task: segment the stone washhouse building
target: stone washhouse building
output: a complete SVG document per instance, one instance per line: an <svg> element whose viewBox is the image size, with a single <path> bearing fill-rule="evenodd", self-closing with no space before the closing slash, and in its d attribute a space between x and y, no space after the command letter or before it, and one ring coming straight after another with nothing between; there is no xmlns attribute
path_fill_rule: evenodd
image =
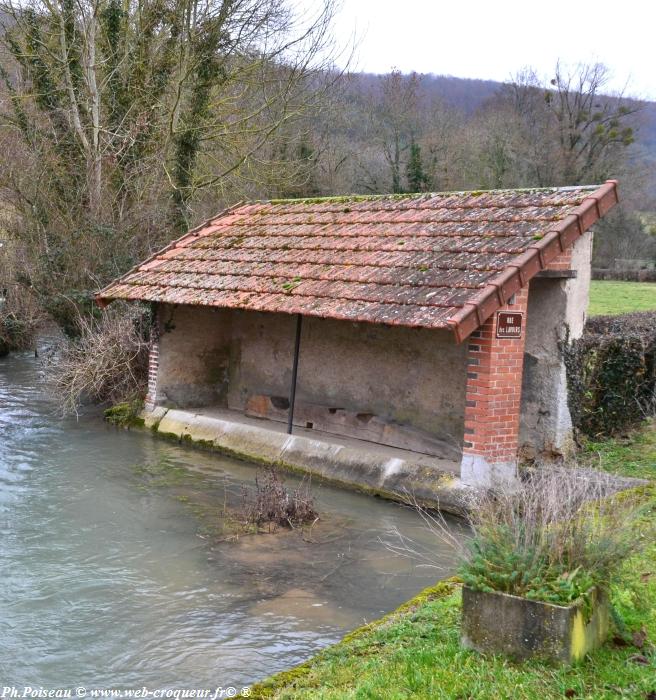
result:
<svg viewBox="0 0 656 700"><path fill-rule="evenodd" d="M232 207L182 237L98 293L101 306L117 299L151 302L155 311L145 416L147 425L160 432L205 444L238 456L315 473L333 481L393 497L414 497L447 508L462 485L499 486L516 474L518 456L566 455L572 440L565 371L558 343L582 334L588 298L593 224L618 202L617 183L610 180L601 186L252 202Z"/></svg>

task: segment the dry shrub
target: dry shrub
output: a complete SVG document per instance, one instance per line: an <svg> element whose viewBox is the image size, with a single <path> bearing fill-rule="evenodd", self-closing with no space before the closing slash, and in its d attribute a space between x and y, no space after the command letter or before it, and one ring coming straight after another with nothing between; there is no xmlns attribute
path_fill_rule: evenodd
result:
<svg viewBox="0 0 656 700"><path fill-rule="evenodd" d="M150 322L150 313L147 307L138 305L114 304L98 318L80 317L78 321L79 338L63 340L52 352L46 360L47 377L53 392L59 400L63 413L75 413L84 402L111 403L133 402L142 398L146 393Z"/></svg>
<svg viewBox="0 0 656 700"><path fill-rule="evenodd" d="M10 240L0 235L0 354L15 350L22 350L34 347L37 333L45 318L43 313L32 290L28 287L14 282L21 268L21 264L16 247Z"/></svg>
<svg viewBox="0 0 656 700"><path fill-rule="evenodd" d="M0 345L6 352L34 348L38 331L45 319L31 291L18 285L12 285L6 292L6 297L4 290L0 289L0 296L3 300L0 304Z"/></svg>
<svg viewBox="0 0 656 700"><path fill-rule="evenodd" d="M441 515L421 510L424 520L435 535L455 548L460 558L459 572L465 584L477 590L502 592L531 599L565 605L579 598L584 598L594 585L609 592L611 582L621 569L623 563L640 545L635 536L635 526L642 510L639 496L629 491L619 491L620 484L614 476L587 470L570 468L542 467L527 472L514 488L501 492L475 491L467 502L467 520L471 535L464 539L456 537ZM411 541L397 540L389 545L394 551L430 562L430 553L422 550Z"/></svg>
<svg viewBox="0 0 656 700"><path fill-rule="evenodd" d="M271 532L279 526L293 527L317 521L318 516L309 481L302 480L298 487L290 492L285 486L283 478L275 467L268 467L256 476L254 493L244 489L242 511L244 520L249 524L258 527L267 526Z"/></svg>

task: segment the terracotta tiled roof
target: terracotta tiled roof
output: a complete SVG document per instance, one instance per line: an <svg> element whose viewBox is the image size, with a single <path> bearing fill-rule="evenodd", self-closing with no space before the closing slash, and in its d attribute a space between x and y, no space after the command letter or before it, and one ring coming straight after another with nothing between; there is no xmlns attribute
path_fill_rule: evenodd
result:
<svg viewBox="0 0 656 700"><path fill-rule="evenodd" d="M100 304L119 299L226 307L317 316L394 325L453 329L460 340L482 323L516 291L617 202L616 182L610 181L603 186L531 190L473 192L258 202L234 206L181 238L104 289L97 297Z"/></svg>

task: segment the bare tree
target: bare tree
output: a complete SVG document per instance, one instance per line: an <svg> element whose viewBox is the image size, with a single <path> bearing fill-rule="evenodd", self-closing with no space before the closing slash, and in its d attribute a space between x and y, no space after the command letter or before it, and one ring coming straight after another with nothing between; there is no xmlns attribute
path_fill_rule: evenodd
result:
<svg viewBox="0 0 656 700"><path fill-rule="evenodd" d="M534 182L539 185L568 184L583 184L599 181L611 176L622 160L624 149L634 142L634 133L628 118L639 109L625 100L622 94L612 96L608 91L609 70L602 64L580 64L569 68L557 62L554 76L547 85L540 81L533 70L525 70L517 76L506 95L521 119L527 157L532 165Z"/></svg>
<svg viewBox="0 0 656 700"><path fill-rule="evenodd" d="M431 104L426 122L426 127L422 134L421 139L427 158L427 169L430 180L431 187L434 191L460 189L466 187L465 167L468 136L465 132L465 120L460 112L440 99L435 99Z"/></svg>
<svg viewBox="0 0 656 700"><path fill-rule="evenodd" d="M648 232L640 218L635 212L621 205L596 225L594 242L593 263L594 267L609 268L616 266L620 260L624 260L630 266L638 266L643 261L656 261L656 237Z"/></svg>
<svg viewBox="0 0 656 700"><path fill-rule="evenodd" d="M257 179L268 140L316 108L324 91L338 74L326 71L334 58L330 29L335 0L325 0L315 16L300 16L283 0L6 0L0 4L5 20L0 39L3 50L0 77L4 86L0 138L13 155L0 166L0 182L19 222L11 234L33 253L28 272L31 283L57 316L54 299L60 292L92 289L187 227L194 216L194 206L205 193L219 194L234 174Z"/></svg>
<svg viewBox="0 0 656 700"><path fill-rule="evenodd" d="M397 69L380 78L375 90L369 96L369 114L372 140L376 143L387 165L389 182L385 191L399 193L404 191L403 178L407 153L419 130L419 105L421 98L420 89L421 77L415 73L405 76Z"/></svg>

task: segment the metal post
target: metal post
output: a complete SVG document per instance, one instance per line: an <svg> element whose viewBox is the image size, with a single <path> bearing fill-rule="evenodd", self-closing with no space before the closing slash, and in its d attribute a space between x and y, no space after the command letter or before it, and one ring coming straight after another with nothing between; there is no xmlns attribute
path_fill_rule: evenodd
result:
<svg viewBox="0 0 656 700"><path fill-rule="evenodd" d="M296 322L296 332L292 371L292 375L289 398L287 433L292 435L294 411L296 389L298 369L300 344L302 324L302 315L297 313Z"/></svg>

